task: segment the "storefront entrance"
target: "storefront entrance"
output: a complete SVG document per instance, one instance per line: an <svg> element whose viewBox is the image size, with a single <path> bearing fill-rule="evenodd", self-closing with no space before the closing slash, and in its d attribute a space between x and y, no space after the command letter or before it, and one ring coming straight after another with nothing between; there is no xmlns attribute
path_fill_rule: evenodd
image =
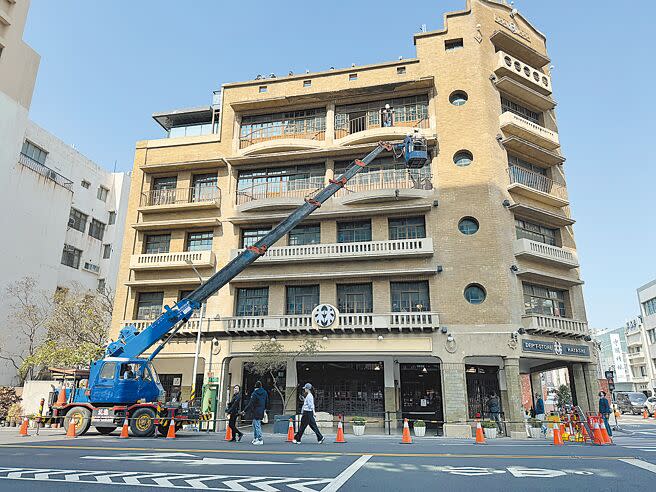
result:
<svg viewBox="0 0 656 492"><path fill-rule="evenodd" d="M496 366L470 365L465 366L467 388L468 408L468 417L473 420L478 415L487 417L488 410L486 403L489 397L494 393L500 397L500 389L498 373L500 369Z"/></svg>
<svg viewBox="0 0 656 492"><path fill-rule="evenodd" d="M257 375L244 366L243 370L242 385L242 395L243 397L242 406L245 406L249 401L251 395L255 388L255 382L259 380L269 396L269 404L267 411L270 417L283 414L283 403L278 392L274 389L273 378L269 375ZM280 370L277 375L277 385L284 393L285 389L286 374L286 370Z"/></svg>
<svg viewBox="0 0 656 492"><path fill-rule="evenodd" d="M433 421L443 421L441 377L439 364L426 364L400 363L401 392L401 405L402 417L411 420L420 419L426 421L429 428L441 427L441 424L430 423Z"/></svg>

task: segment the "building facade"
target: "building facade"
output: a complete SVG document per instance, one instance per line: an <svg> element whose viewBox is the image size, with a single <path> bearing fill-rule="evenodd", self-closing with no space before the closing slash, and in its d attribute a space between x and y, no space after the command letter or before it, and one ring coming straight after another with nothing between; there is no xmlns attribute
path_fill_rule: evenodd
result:
<svg viewBox="0 0 656 492"><path fill-rule="evenodd" d="M323 347L315 357L291 360L277 376L290 393L308 380L316 386L318 409L334 414L421 418L444 422L447 435L470 431L463 422L486 410L485 401L493 391L501 395L504 415L509 421L522 422L521 374L529 374L538 387L541 371L566 367L576 402L584 408L595 406L597 387L596 362L589 335L557 126L545 36L508 5L492 1L470 0L463 11L445 14L443 30L415 34L416 58L378 64L224 84L210 107L154 114L169 138L137 142L113 324L113 334L128 323L141 327L200 284L191 263L204 279L256 241L313 193L341 174L351 160L365 156L380 141L401 141L408 132L419 131L429 143L430 160L422 169L409 172L390 154L380 156L304 222L209 300L202 324L201 358L196 376L192 373L198 317L186 324L155 362L167 391L188 397L194 379L218 381L222 403L231 384L243 383L248 393L256 377L245 368L258 341L274 338L291 352L304 337L316 337ZM335 310L335 322L321 327L312 321L312 310L320 304ZM273 413L282 412L283 403L274 399ZM285 411L297 410L296 398L292 398Z"/></svg>
<svg viewBox="0 0 656 492"><path fill-rule="evenodd" d="M647 343L644 343L642 351L645 365L651 369L650 376L650 386L653 391L656 391L656 279L637 289L637 292L641 315L643 322L644 339Z"/></svg>

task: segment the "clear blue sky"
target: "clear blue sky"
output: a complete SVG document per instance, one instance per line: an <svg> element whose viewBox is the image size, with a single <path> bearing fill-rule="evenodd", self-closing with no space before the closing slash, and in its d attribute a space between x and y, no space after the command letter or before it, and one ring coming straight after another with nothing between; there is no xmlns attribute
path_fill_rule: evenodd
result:
<svg viewBox="0 0 656 492"><path fill-rule="evenodd" d="M209 104L212 90L227 82L251 79L257 74L312 71L415 56L412 35L424 22L430 30L442 28L443 12L464 8L465 0L442 0L403 2L384 0L313 2L294 0L274 2L172 1L71 1L33 0L24 38L42 57L31 113L32 119L108 169L130 170L136 140L161 137L163 133L150 116L155 111ZM635 288L656 277L656 210L654 141L656 137L654 90L656 83L654 25L656 2L596 2L517 0L514 5L548 36L548 45L555 69L553 75L560 133L579 249L589 320L592 327L615 327L638 312Z"/></svg>

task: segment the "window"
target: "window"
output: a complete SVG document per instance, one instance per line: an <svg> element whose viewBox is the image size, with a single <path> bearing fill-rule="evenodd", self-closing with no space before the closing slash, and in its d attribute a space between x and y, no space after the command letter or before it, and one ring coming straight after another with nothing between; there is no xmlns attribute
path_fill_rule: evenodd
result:
<svg viewBox="0 0 656 492"><path fill-rule="evenodd" d="M48 153L28 140L25 140L22 147L21 153L31 159L43 165L45 163L46 159Z"/></svg>
<svg viewBox="0 0 656 492"><path fill-rule="evenodd" d="M320 224L304 224L296 227L289 233L288 240L288 246L294 246L316 244L320 243Z"/></svg>
<svg viewBox="0 0 656 492"><path fill-rule="evenodd" d="M545 168L540 167L530 163L516 156L512 155L508 155L508 160L509 166L518 166L534 173L540 174L547 177L547 172Z"/></svg>
<svg viewBox="0 0 656 492"><path fill-rule="evenodd" d="M445 40L445 51L450 51L462 48L464 47L463 40L462 38L457 38L459 39Z"/></svg>
<svg viewBox="0 0 656 492"><path fill-rule="evenodd" d="M86 180L82 180L81 182L81 186L86 189L89 189L91 184L90 182Z"/></svg>
<svg viewBox="0 0 656 492"><path fill-rule="evenodd" d="M460 232L466 235L472 235L476 233L479 229L479 223L475 218L471 217L464 217L459 221L458 228Z"/></svg>
<svg viewBox="0 0 656 492"><path fill-rule="evenodd" d="M304 80L303 83L303 87L311 87L312 83L312 81L310 80Z"/></svg>
<svg viewBox="0 0 656 492"><path fill-rule="evenodd" d="M523 238L554 246L557 246L557 237L558 229L548 228L535 223L520 219L515 219L516 236L519 240Z"/></svg>
<svg viewBox="0 0 656 492"><path fill-rule="evenodd" d="M112 225L115 224L116 220L116 213L115 211L111 211L109 212L108 225Z"/></svg>
<svg viewBox="0 0 656 492"><path fill-rule="evenodd" d="M363 220L361 221L339 222L337 224L337 242L341 243L356 242L371 241L372 239L371 220Z"/></svg>
<svg viewBox="0 0 656 492"><path fill-rule="evenodd" d="M189 136L193 136L208 135L216 132L218 127L216 124L213 128L211 121L210 122L176 126L169 129L168 138L173 138Z"/></svg>
<svg viewBox="0 0 656 492"><path fill-rule="evenodd" d="M83 269L94 273L99 273L100 269L100 266L87 261L88 262L84 262Z"/></svg>
<svg viewBox="0 0 656 492"><path fill-rule="evenodd" d="M153 190L164 190L175 189L177 185L177 176L171 176L167 177L159 177L153 179Z"/></svg>
<svg viewBox="0 0 656 492"><path fill-rule="evenodd" d="M217 198L217 173L212 173L210 174L204 174L194 175L192 179L192 201L194 202L207 201L212 200Z"/></svg>
<svg viewBox="0 0 656 492"><path fill-rule="evenodd" d="M204 251L212 249L213 233L212 231L204 231L202 232L192 232L187 234L187 247L186 251Z"/></svg>
<svg viewBox="0 0 656 492"><path fill-rule="evenodd" d="M425 220L423 216L418 217L396 218L391 218L388 220L389 234L389 239L392 240L413 239L418 238L425 238L426 236Z"/></svg>
<svg viewBox="0 0 656 492"><path fill-rule="evenodd" d="M481 304L486 298L486 294L485 289L481 286L477 284L470 284L465 288L464 292L464 296L467 301L471 304Z"/></svg>
<svg viewBox="0 0 656 492"><path fill-rule="evenodd" d="M419 281L417 282L390 282L391 296L391 308L392 312L409 312L430 311L429 285L427 281Z"/></svg>
<svg viewBox="0 0 656 492"><path fill-rule="evenodd" d="M98 292L103 293L106 291L106 279L102 278L100 278L98 279L97 290Z"/></svg>
<svg viewBox="0 0 656 492"><path fill-rule="evenodd" d="M397 67L397 75L402 75L406 73L406 67Z"/></svg>
<svg viewBox="0 0 656 492"><path fill-rule="evenodd" d="M69 216L68 226L81 232L85 233L88 218L89 217L85 214L71 207L70 211Z"/></svg>
<svg viewBox="0 0 656 492"><path fill-rule="evenodd" d="M349 74L349 81L353 81L357 80L358 76L358 74L356 73L351 73L353 74Z"/></svg>
<svg viewBox="0 0 656 492"><path fill-rule="evenodd" d="M640 366L640 372L642 377L646 377L647 375L646 366Z"/></svg>
<svg viewBox="0 0 656 492"><path fill-rule="evenodd" d="M316 164L312 165L289 166L273 168L264 168L251 171L239 171L237 189L237 205L253 200L270 197L274 198L288 196L305 196L317 189L324 186L325 164Z"/></svg>
<svg viewBox="0 0 656 492"><path fill-rule="evenodd" d="M97 198L102 201L105 202L107 199L108 194L109 190L103 186L99 186L97 193Z"/></svg>
<svg viewBox="0 0 656 492"><path fill-rule="evenodd" d="M335 126L336 138L373 128L389 126L402 126L406 127L427 126L429 121L428 108L428 98L426 94L413 96L381 99L359 103L339 106L335 107ZM392 112L390 121L388 113L382 113L388 104ZM386 120L382 117L387 114Z"/></svg>
<svg viewBox="0 0 656 492"><path fill-rule="evenodd" d="M466 92L462 91L453 91L449 97L449 101L452 105L456 106L460 106L464 105L467 101L468 100L468 96Z"/></svg>
<svg viewBox="0 0 656 492"><path fill-rule="evenodd" d="M286 286L286 300L287 298L286 314L310 314L314 308L319 304L319 285L308 285L304 286Z"/></svg>
<svg viewBox="0 0 656 492"><path fill-rule="evenodd" d="M537 314L562 317L566 317L565 297L566 291L556 289L532 284L524 283L523 288L525 311L528 314Z"/></svg>
<svg viewBox="0 0 656 492"><path fill-rule="evenodd" d="M142 320L149 320L157 318L162 312L164 292L143 292L138 294L137 314L135 319Z"/></svg>
<svg viewBox="0 0 656 492"><path fill-rule="evenodd" d="M246 248L255 244L271 231L271 227L258 227L260 228L248 229L242 229L241 246L242 248Z"/></svg>
<svg viewBox="0 0 656 492"><path fill-rule="evenodd" d="M656 344L656 330L654 329L652 329L647 331L648 336L650 345L651 344Z"/></svg>
<svg viewBox="0 0 656 492"><path fill-rule="evenodd" d="M645 312L647 316L656 314L656 298L652 298L643 303L643 306L645 310Z"/></svg>
<svg viewBox="0 0 656 492"><path fill-rule="evenodd" d="M93 237L99 240L103 239L106 226L105 224L95 219L92 219L89 229L89 236Z"/></svg>
<svg viewBox="0 0 656 492"><path fill-rule="evenodd" d="M237 301L236 316L266 316L268 313L268 287L261 288L241 288L237 289Z"/></svg>
<svg viewBox="0 0 656 492"><path fill-rule="evenodd" d="M105 362L101 370L99 377L101 379L114 379L114 377L116 366L116 362Z"/></svg>
<svg viewBox="0 0 656 492"><path fill-rule="evenodd" d="M259 86L259 90L258 88L259 93L264 93L268 92L268 87L266 86Z"/></svg>
<svg viewBox="0 0 656 492"><path fill-rule="evenodd" d="M77 269L79 268L80 260L82 251L73 247L69 245L65 244L63 250L61 261L61 264Z"/></svg>
<svg viewBox="0 0 656 492"><path fill-rule="evenodd" d="M502 112L508 111L518 115L525 118L534 123L540 125L540 114L510 100L502 96L501 98Z"/></svg>
<svg viewBox="0 0 656 492"><path fill-rule="evenodd" d="M112 251L111 244L104 244L103 247L103 259L109 259L111 255L111 249Z"/></svg>
<svg viewBox="0 0 656 492"><path fill-rule="evenodd" d="M326 108L318 108L249 116L243 116L240 131L240 142L241 148L248 145L273 138L280 138L286 135L291 137L298 136L302 138L322 138L322 134L326 129Z"/></svg>
<svg viewBox="0 0 656 492"><path fill-rule="evenodd" d="M144 239L144 254L151 254L168 253L169 251L171 236L170 234L158 234L154 235L146 235Z"/></svg>
<svg viewBox="0 0 656 492"><path fill-rule="evenodd" d="M473 156L472 153L466 150L462 150L454 154L453 161L457 166L462 167L470 165L473 160Z"/></svg>
<svg viewBox="0 0 656 492"><path fill-rule="evenodd" d="M342 313L369 313L373 312L372 283L364 283L362 284L337 284L337 298L338 310Z"/></svg>

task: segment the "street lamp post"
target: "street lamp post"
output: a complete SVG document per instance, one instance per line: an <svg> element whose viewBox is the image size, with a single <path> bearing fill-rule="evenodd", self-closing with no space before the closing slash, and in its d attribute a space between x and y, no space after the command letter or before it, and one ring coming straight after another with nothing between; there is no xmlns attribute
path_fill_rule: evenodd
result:
<svg viewBox="0 0 656 492"><path fill-rule="evenodd" d="M202 325L203 323L205 312L206 304L204 301L201 306L201 310L200 314L195 350L194 361L192 375L192 383L191 396L190 400L194 403L196 396L196 385L198 361L200 349ZM194 263L188 258L184 261L191 267L198 277L202 285L204 281L202 277L198 271L193 264Z"/></svg>

